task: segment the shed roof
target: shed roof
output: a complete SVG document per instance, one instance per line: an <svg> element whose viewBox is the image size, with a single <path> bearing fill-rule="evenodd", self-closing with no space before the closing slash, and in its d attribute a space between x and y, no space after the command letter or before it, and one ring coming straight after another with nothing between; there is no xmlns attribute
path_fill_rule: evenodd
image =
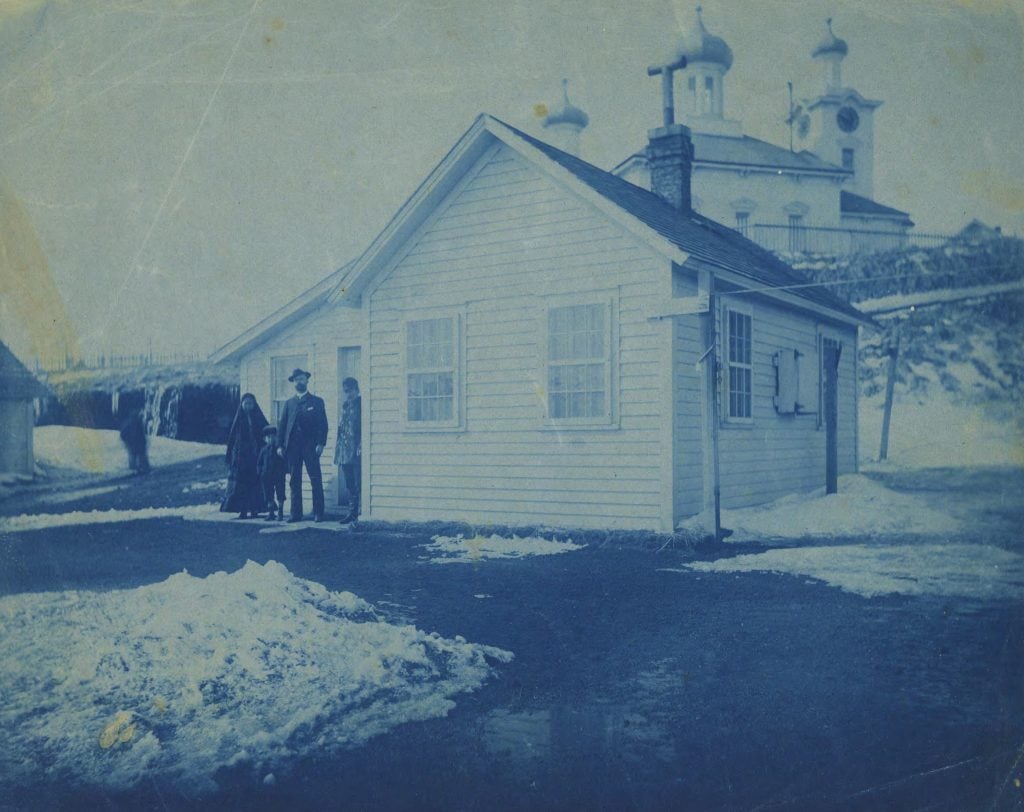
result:
<svg viewBox="0 0 1024 812"><path fill-rule="evenodd" d="M18 400L23 399L31 399L44 396L47 392L45 388L4 343L0 341L0 399Z"/></svg>

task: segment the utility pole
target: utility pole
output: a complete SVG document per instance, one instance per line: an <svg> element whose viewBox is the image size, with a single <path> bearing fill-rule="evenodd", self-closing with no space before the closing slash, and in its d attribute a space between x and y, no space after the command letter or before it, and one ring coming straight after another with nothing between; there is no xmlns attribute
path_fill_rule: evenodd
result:
<svg viewBox="0 0 1024 812"><path fill-rule="evenodd" d="M887 460L891 418L900 339L899 326L897 322L893 327L893 335L889 342L888 353L887 378L883 414L879 460Z"/></svg>

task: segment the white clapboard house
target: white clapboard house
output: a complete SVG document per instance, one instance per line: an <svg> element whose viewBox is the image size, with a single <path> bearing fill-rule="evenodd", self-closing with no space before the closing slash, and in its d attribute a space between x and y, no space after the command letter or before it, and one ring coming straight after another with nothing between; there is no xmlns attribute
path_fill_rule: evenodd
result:
<svg viewBox="0 0 1024 812"><path fill-rule="evenodd" d="M822 287L806 286L791 268L735 231L694 213L689 205L692 149L688 128L673 123L652 131L648 152L654 192L641 188L484 114L478 118L360 257L216 352L213 360L240 362L242 388L273 408L292 393L286 377L296 365L312 371L311 389L326 399L330 417L339 415L342 377L357 377L363 393L363 518L670 531L689 516L711 516L717 490L723 507L741 507L825 485L827 475L856 470L857 328L866 318ZM323 457L329 499L345 498L331 458L336 427Z"/></svg>

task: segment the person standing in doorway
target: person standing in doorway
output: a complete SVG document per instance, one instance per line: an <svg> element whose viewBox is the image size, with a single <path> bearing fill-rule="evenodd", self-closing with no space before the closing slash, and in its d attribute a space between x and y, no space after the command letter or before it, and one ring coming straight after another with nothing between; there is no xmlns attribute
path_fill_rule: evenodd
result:
<svg viewBox="0 0 1024 812"><path fill-rule="evenodd" d="M320 456L326 444L328 432L328 424L324 401L308 391L309 372L296 368L288 379L294 386L297 394L285 402L278 424L278 454L286 460L290 483L290 522L303 521L302 488L302 469L305 464L312 491L314 521L319 522L324 518L325 504L320 463Z"/></svg>
<svg viewBox="0 0 1024 812"><path fill-rule="evenodd" d="M336 443L334 462L342 468L346 486L351 498L349 512L341 521L342 525L357 522L360 509L361 481L361 400L358 383L355 378L349 377L343 380L342 387L344 398Z"/></svg>

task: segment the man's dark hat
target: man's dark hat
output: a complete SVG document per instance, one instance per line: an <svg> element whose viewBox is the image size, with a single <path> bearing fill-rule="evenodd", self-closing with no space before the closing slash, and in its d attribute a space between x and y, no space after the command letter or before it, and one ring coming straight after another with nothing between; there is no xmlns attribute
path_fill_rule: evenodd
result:
<svg viewBox="0 0 1024 812"><path fill-rule="evenodd" d="M294 382L295 378L299 376L311 377L311 373L308 372L299 368L295 368L292 373L288 380L290 382Z"/></svg>
<svg viewBox="0 0 1024 812"><path fill-rule="evenodd" d="M273 435L277 435L277 426L269 425L264 428L262 432L264 436Z"/></svg>

